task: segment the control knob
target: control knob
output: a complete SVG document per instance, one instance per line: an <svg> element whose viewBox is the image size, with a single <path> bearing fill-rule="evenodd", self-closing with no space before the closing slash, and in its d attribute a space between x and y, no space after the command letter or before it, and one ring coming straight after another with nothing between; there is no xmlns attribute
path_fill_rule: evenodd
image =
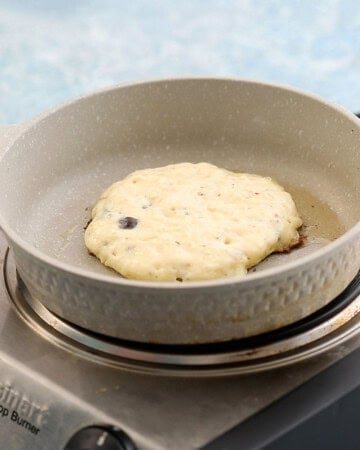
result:
<svg viewBox="0 0 360 450"><path fill-rule="evenodd" d="M69 441L66 445L64 450L136 450L136 447L126 433L115 427L107 425L92 425L94 426L89 426L78 431Z"/></svg>

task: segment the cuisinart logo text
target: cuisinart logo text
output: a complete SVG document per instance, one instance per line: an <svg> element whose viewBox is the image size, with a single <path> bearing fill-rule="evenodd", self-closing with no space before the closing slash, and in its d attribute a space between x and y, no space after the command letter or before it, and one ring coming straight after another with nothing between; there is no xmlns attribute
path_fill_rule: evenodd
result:
<svg viewBox="0 0 360 450"><path fill-rule="evenodd" d="M0 382L0 419L9 420L15 424L36 435L41 431L41 426L46 423L49 412L47 407L39 404L29 399L27 396L16 389L9 383Z"/></svg>

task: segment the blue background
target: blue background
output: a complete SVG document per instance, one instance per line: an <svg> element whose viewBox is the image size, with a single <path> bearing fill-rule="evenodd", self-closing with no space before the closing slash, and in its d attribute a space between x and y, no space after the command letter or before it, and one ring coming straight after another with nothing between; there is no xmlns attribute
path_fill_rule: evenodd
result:
<svg viewBox="0 0 360 450"><path fill-rule="evenodd" d="M138 0L125 1L105 0L82 1L0 0L0 123L11 123L23 121L65 100L97 88L127 81L178 75L214 75L248 77L285 83L313 91L354 111L360 111L360 2L356 0L281 1L277 0L185 0L181 1L159 0L152 1Z"/></svg>

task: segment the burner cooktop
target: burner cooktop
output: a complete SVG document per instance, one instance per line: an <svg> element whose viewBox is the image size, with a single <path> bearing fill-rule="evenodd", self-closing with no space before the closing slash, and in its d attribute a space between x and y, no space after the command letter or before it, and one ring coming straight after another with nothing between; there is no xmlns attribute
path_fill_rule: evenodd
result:
<svg viewBox="0 0 360 450"><path fill-rule="evenodd" d="M225 345L186 347L142 346L91 334L58 318L29 296L19 280L10 256L6 258L6 242L0 233L0 260L5 276L0 283L0 443L6 443L6 449L27 450L77 448L84 439L93 439L97 448L104 450L116 448L163 449L221 448L240 448L240 442L249 442L248 448L260 448L272 441L271 435L280 435L314 413L324 404L331 404L360 384L359 326L359 278L330 306L308 320L299 322L296 327L286 327L279 332ZM269 427L264 424L263 412L285 401L291 402L284 410L280 405L279 422ZM292 400L291 395L315 382L324 376L319 388ZM226 447L217 439L229 430L241 426L247 430L247 439L233 430L229 435ZM253 420L263 424L250 430ZM343 365L347 361L351 362L351 372Z"/></svg>

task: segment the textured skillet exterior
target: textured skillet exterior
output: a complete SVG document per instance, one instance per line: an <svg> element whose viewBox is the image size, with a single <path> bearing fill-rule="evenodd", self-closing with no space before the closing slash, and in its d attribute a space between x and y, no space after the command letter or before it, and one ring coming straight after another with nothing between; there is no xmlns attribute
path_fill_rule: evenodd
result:
<svg viewBox="0 0 360 450"><path fill-rule="evenodd" d="M75 275L65 274L39 261L34 262L30 255L13 245L18 271L33 296L38 299L53 312L85 328L108 335L129 340L159 343L198 343L224 341L258 334L286 325L310 314L326 304L349 284L358 271L358 256L360 252L360 239L355 244L349 243L340 250L313 262L245 287L242 283L226 284L219 288L155 289L145 289L99 283Z"/></svg>
<svg viewBox="0 0 360 450"><path fill-rule="evenodd" d="M71 322L98 332L121 338L142 341L174 344L224 341L264 332L298 320L328 303L347 286L360 268L360 230L359 223L335 242L297 261L250 275L245 280L233 279L183 286L136 283L125 280L116 281L110 276L101 276L49 257L24 240L3 217L4 213L0 206L0 221L14 253L19 273L32 294L51 310ZM174 80L154 83L153 94L165 84L178 88L178 96L187 85L194 85L194 93L205 84L219 83L219 94L235 90L239 86L244 86L243 101L250 92L252 97L254 129L267 130L267 125L260 113L265 109L257 103L266 97L271 107L278 108L279 116L285 120L289 113L283 110L283 103L277 106L274 101L280 94L290 105L294 104L293 95L299 100L303 96L312 102L311 121L319 120L318 135L314 141L324 139L329 130L324 129L330 113L338 119L338 131L347 138L349 132L359 133L360 126L344 112L314 97L279 87L255 82L234 80ZM56 126L62 132L63 119L70 117L66 106L44 115L42 119L56 115ZM124 87L104 91L85 98L95 102L104 97L107 102L116 97L114 93L131 87ZM36 133L43 133L43 123L39 120L29 126ZM317 148L309 146L311 162L316 155ZM71 104L81 112L83 104L78 100ZM343 166L354 172L354 159ZM137 85L144 95L147 83ZM206 109L203 117L211 119L211 111ZM358 178L352 184L358 191ZM26 134L18 140L26 143ZM288 130L288 124L284 123L283 131ZM358 204L352 203L352 209L358 208ZM220 114L213 118L220 121ZM224 122L222 132L228 124Z"/></svg>

